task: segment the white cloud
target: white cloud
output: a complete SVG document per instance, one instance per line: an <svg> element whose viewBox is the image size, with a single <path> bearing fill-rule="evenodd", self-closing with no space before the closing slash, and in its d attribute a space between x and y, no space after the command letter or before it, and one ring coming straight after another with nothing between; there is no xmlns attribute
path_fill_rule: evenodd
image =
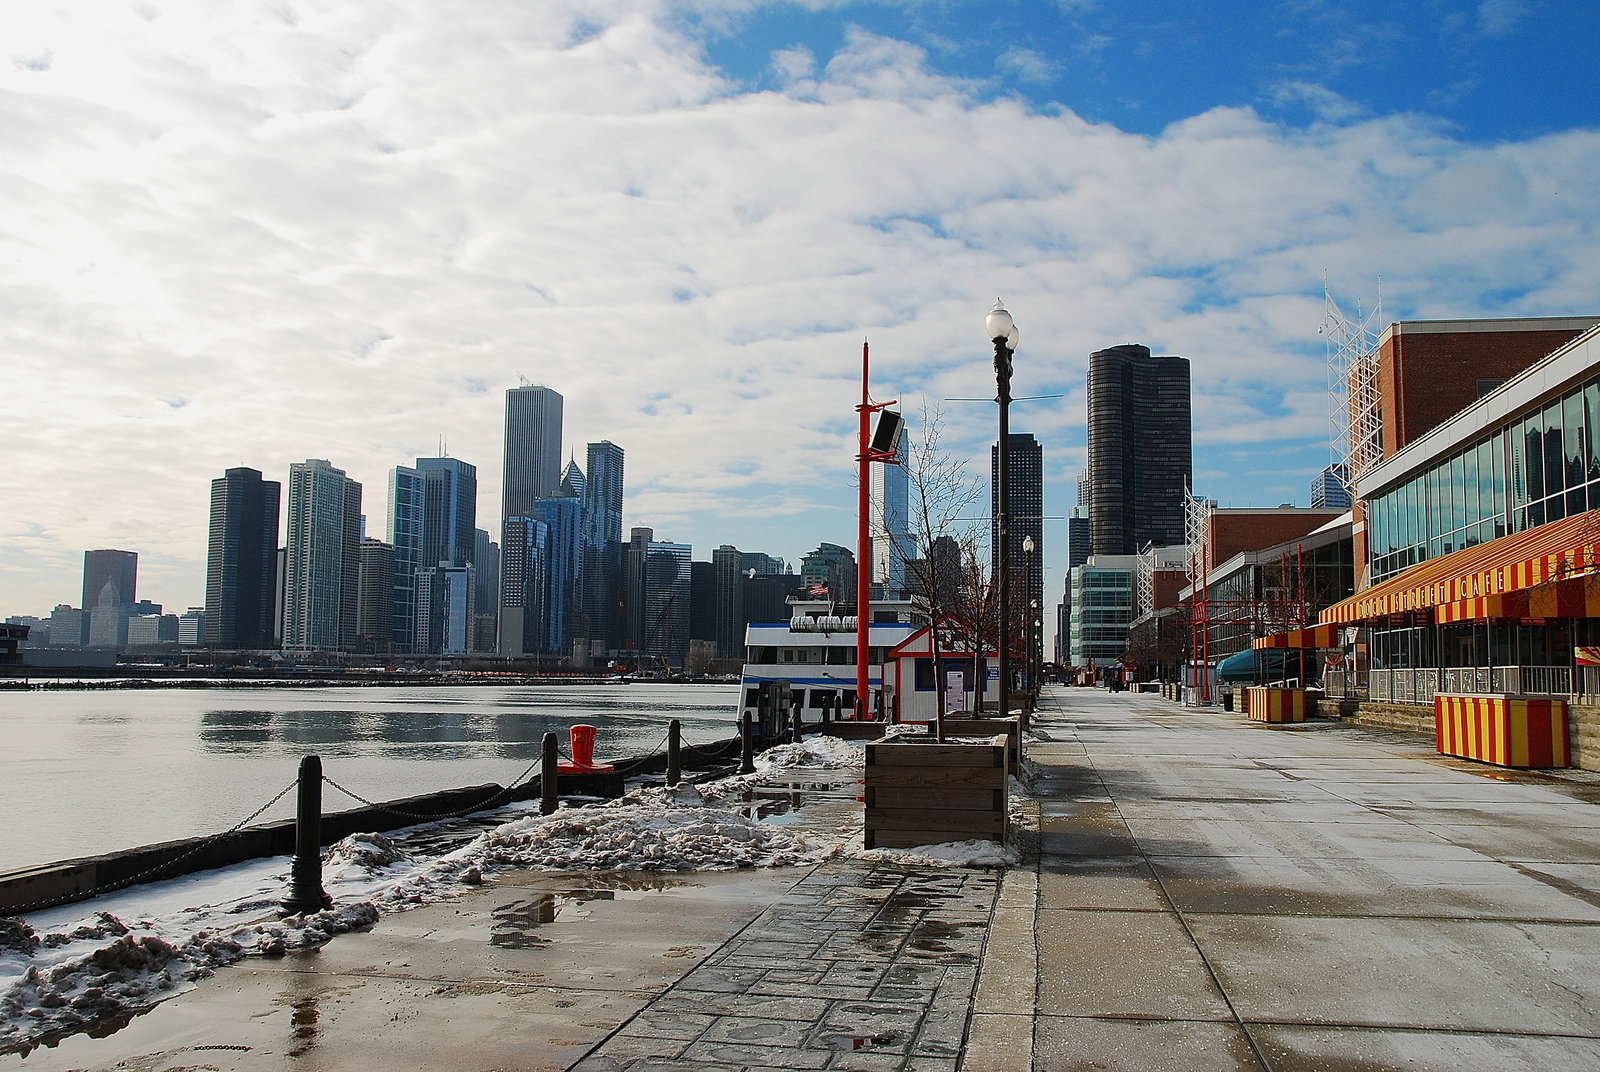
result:
<svg viewBox="0 0 1600 1072"><path fill-rule="evenodd" d="M1036 85L1047 85L1054 81L1059 73L1059 64L1036 51L1012 45L996 59L996 70L1025 83Z"/></svg>
<svg viewBox="0 0 1600 1072"><path fill-rule="evenodd" d="M1477 9L1478 29L1485 36L1491 37L1508 35L1515 32L1521 22L1531 11L1530 5L1524 0L1482 0Z"/></svg>
<svg viewBox="0 0 1600 1072"><path fill-rule="evenodd" d="M1325 122L1301 131L1235 108L1209 111L1146 138L1063 113L1042 115L929 71L919 48L856 29L836 56L774 55L795 82L783 92L740 93L647 4L482 2L453 10L415 0L392 4L164 5L148 20L108 5L94 17L28 15L27 33L0 34L49 66L0 64L0 347L7 365L8 464L0 474L0 613L37 613L76 597L83 548L116 545L141 551L141 593L178 607L202 600L208 481L231 465L252 465L281 480L291 461L324 456L363 482L370 532L382 533L387 470L449 440L451 452L479 466L481 526L497 527L503 394L520 372L565 394L569 444L608 437L628 450L628 521L707 550L725 541L790 557L851 534L852 431L862 337L871 338L875 394L912 400L993 393L980 318L999 293L1022 325L1016 394L1069 393L1068 399L1019 404L1012 425L1041 434L1063 508L1081 460L1082 376L1088 351L1133 340L1195 361L1197 472L1215 469L1203 452L1245 442L1303 468L1325 426L1319 290L1324 269L1340 287L1369 292L1378 275L1398 316L1587 312L1600 285L1593 259L1600 136L1585 130L1486 150L1458 145L1421 119L1361 117L1305 86L1284 91L1320 105ZM992 405L951 404L946 440L980 460L993 427ZM1235 502L1249 490L1207 489Z"/></svg>

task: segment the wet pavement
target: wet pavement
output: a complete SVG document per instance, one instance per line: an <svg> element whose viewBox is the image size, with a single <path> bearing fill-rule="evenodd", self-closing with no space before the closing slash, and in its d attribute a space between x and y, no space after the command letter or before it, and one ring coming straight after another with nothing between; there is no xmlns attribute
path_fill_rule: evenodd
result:
<svg viewBox="0 0 1600 1072"><path fill-rule="evenodd" d="M1040 712L1030 756L1039 765L1040 851L1033 936L1013 937L1009 956L991 947L984 974L1036 979L1028 1060L992 1043L995 1030L1018 1036L1021 999L979 1001L966 1068L1300 1070L1522 1068L1591 1070L1600 1066L1600 824L1593 773L1521 774L1438 756L1424 739L1327 723L1270 729L1224 712L1194 710L1147 696L1062 689Z"/></svg>
<svg viewBox="0 0 1600 1072"><path fill-rule="evenodd" d="M1093 1069L1372 1072L1382 1069L1597 1069L1600 1055L1600 775L1515 773L1435 755L1425 739L1331 723L1270 728L1218 710L1193 710L1153 697L1063 688L1046 695L1028 751L1039 775L1027 830L1037 858L1005 870L937 870L842 859L817 868L678 875L515 873L460 899L383 918L371 932L343 936L316 950L232 966L102 1038L75 1036L0 1069L569 1069L579 1072L751 1068L1011 1072ZM852 786L794 785L745 802L781 823L860 825Z"/></svg>

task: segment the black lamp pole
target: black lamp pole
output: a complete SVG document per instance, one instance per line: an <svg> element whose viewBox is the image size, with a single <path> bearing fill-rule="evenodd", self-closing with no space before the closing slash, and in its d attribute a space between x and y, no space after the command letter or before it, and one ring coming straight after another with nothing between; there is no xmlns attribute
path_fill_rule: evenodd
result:
<svg viewBox="0 0 1600 1072"><path fill-rule="evenodd" d="M1010 514L1009 489L1009 443L1008 420L1013 353L1017 345L1018 333L1012 318L999 298L986 318L986 328L994 346L994 367L996 375L999 408L997 473L996 544L994 551L994 568L998 597L997 619L998 631L999 717L1007 717L1010 685L1009 620L1010 610L1009 542ZM979 682L980 707L982 686Z"/></svg>

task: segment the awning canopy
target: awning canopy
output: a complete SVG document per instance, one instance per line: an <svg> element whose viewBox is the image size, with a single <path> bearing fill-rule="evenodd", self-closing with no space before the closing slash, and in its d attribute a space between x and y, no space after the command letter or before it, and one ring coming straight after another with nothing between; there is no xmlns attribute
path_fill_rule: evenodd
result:
<svg viewBox="0 0 1600 1072"><path fill-rule="evenodd" d="M1501 619L1526 620L1591 617L1600 617L1600 572L1565 578L1521 590L1455 601L1435 606L1435 620L1440 624Z"/></svg>
<svg viewBox="0 0 1600 1072"><path fill-rule="evenodd" d="M1291 649L1316 649L1339 647L1338 634L1342 627L1337 624L1323 624L1254 639L1252 647L1256 649L1282 648Z"/></svg>
<svg viewBox="0 0 1600 1072"><path fill-rule="evenodd" d="M1347 624L1530 589L1540 585L1600 569L1600 510L1593 510L1448 554L1411 568L1321 611L1322 624Z"/></svg>

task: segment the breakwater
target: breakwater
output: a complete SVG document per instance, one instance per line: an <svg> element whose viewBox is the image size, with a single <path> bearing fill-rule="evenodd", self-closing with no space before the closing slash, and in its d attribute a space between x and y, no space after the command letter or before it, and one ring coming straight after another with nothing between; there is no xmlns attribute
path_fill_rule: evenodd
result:
<svg viewBox="0 0 1600 1072"><path fill-rule="evenodd" d="M248 860L290 854L295 848L295 820L289 819L241 827L205 837L186 838L109 853L51 863L0 874L0 913L14 914L81 901L144 882L152 882L234 865ZM468 815L541 796L541 778L536 775L508 787L493 783L412 796L321 815L321 843L325 846L355 833L382 832ZM683 768L712 777L727 771L740 752L741 738L735 737L707 744L683 746L679 757ZM613 761L616 773L628 777L665 772L668 764L666 751ZM597 795L605 783L594 775L560 775L558 791ZM779 738L758 738L757 747L771 747Z"/></svg>

